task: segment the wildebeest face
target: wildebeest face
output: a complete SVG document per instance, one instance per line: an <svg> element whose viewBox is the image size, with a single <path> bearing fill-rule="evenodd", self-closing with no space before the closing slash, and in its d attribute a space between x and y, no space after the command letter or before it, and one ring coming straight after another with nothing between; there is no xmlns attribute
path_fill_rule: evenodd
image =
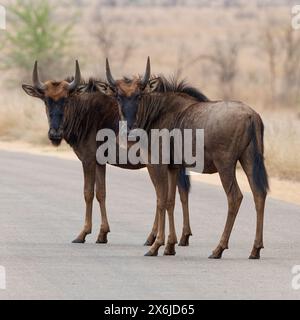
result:
<svg viewBox="0 0 300 320"><path fill-rule="evenodd" d="M47 118L48 116L49 127L49 131L48 136L53 145L57 146L61 144L63 137L64 114L65 104L68 98L58 98L60 99L56 101L51 98L52 97L48 97L45 99Z"/></svg>
<svg viewBox="0 0 300 320"><path fill-rule="evenodd" d="M74 80L70 83L66 81L57 82L55 81L47 81L43 84L39 79L37 67L37 61L35 64L33 74L33 80L34 86L28 85L24 85L22 86L25 92L29 95L43 100L46 106L46 112L48 119L49 125L49 129L48 136L53 145L58 146L60 145L63 139L64 115L65 111L65 107L70 97L75 91L79 85L81 80L81 75L78 61L76 61L76 75Z"/></svg>
<svg viewBox="0 0 300 320"><path fill-rule="evenodd" d="M107 59L106 66L106 72L107 76L108 84L102 83L101 88L104 93L111 96L115 97L118 103L119 107L120 115L122 120L127 122L128 128L130 132L134 128L139 104L143 94L144 94L150 79L151 71L150 58L148 58L147 66L144 78L138 77L131 79L124 78L124 79L115 81L112 76L108 60Z"/></svg>
<svg viewBox="0 0 300 320"><path fill-rule="evenodd" d="M118 86L117 84L115 95L118 102L120 113L123 120L127 122L128 129L131 130L133 129L135 124L138 107L142 94L142 89L140 86L140 79L135 79L133 80L126 80L118 81Z"/></svg>

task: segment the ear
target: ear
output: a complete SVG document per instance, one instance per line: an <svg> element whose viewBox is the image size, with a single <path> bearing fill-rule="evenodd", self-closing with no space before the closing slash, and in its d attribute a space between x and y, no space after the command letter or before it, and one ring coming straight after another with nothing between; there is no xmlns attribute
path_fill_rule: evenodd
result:
<svg viewBox="0 0 300 320"><path fill-rule="evenodd" d="M155 92L158 91L159 88L162 82L161 78L159 77L157 78L151 79L148 83L148 84L145 90L151 93L151 92Z"/></svg>
<svg viewBox="0 0 300 320"><path fill-rule="evenodd" d="M110 96L114 95L114 91L113 90L107 83L99 81L97 81L96 84L97 90L102 93L106 95Z"/></svg>
<svg viewBox="0 0 300 320"><path fill-rule="evenodd" d="M44 97L43 93L42 93L32 86L30 85L23 84L22 87L25 92L30 96L37 98L43 99Z"/></svg>

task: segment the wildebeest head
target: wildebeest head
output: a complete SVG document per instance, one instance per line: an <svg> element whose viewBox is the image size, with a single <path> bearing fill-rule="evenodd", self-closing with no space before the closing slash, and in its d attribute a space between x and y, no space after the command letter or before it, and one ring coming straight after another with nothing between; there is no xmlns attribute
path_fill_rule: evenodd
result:
<svg viewBox="0 0 300 320"><path fill-rule="evenodd" d="M39 77L38 68L38 64L39 63L35 62L33 73L33 86L24 84L23 83L22 87L27 94L33 97L39 98L44 101L49 124L49 131L48 136L53 145L58 146L61 144L63 137L63 127L65 106L67 102L69 97L75 92L80 84L81 80L81 74L79 64L76 60L76 71L74 80L72 82L64 81L59 82L50 80L43 83Z"/></svg>
<svg viewBox="0 0 300 320"><path fill-rule="evenodd" d="M113 96L117 99L122 120L127 121L128 129L131 130L134 128L135 121L139 103L144 93L155 88L151 86L155 83L150 82L151 72L150 58L148 58L146 70L144 77L135 77L132 79L125 78L120 80L115 80L112 75L108 59L107 58L106 65L106 73L108 84L104 83L101 84L101 89L105 94Z"/></svg>

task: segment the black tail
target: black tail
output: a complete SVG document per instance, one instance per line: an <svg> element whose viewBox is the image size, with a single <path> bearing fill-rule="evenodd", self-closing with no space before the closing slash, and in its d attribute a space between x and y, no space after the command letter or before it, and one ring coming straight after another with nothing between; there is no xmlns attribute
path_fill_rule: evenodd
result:
<svg viewBox="0 0 300 320"><path fill-rule="evenodd" d="M256 119L253 119L251 127L251 139L253 146L253 178L255 185L259 192L266 195L269 189L268 175L265 167L264 160L264 125L260 117Z"/></svg>
<svg viewBox="0 0 300 320"><path fill-rule="evenodd" d="M180 172L178 178L178 186L185 191L189 193L191 189L191 187L190 176L186 174L186 170L183 166L180 170Z"/></svg>

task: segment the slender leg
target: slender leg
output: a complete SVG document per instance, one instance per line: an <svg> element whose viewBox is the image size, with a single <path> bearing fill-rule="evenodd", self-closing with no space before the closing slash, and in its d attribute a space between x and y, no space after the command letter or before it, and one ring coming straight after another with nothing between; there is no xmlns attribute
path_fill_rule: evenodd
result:
<svg viewBox="0 0 300 320"><path fill-rule="evenodd" d="M218 169L222 183L228 199L228 215L227 220L224 231L219 244L210 257L212 259L221 259L224 250L228 249L229 240L234 224L237 215L243 198L243 196L240 190L237 182L235 173L236 165L232 165L231 167L226 168Z"/></svg>
<svg viewBox="0 0 300 320"><path fill-rule="evenodd" d="M190 225L189 210L189 193L181 188L179 186L178 188L182 205L183 213L183 228L182 235L181 239L179 243L179 246L189 246L189 239L191 235L192 237L192 233Z"/></svg>
<svg viewBox="0 0 300 320"><path fill-rule="evenodd" d="M88 163L83 163L84 181L84 194L86 205L85 224L83 230L79 235L73 242L74 243L85 243L86 237L87 235L91 234L92 230L92 212L94 196L95 178L95 166L96 166L94 162L90 162Z"/></svg>
<svg viewBox="0 0 300 320"><path fill-rule="evenodd" d="M254 243L252 251L250 255L249 259L260 259L260 250L264 248L263 239L263 235L264 217L264 213L266 197L266 194L261 194L253 192L254 196L255 203L257 215L257 221L256 234Z"/></svg>
<svg viewBox="0 0 300 320"><path fill-rule="evenodd" d="M174 217L174 212L176 196L177 181L178 175L178 170L169 170L168 173L168 194L167 209L169 221L169 235L167 245L165 249L164 255L176 255L175 246L178 242L177 240L175 224Z"/></svg>
<svg viewBox="0 0 300 320"><path fill-rule="evenodd" d="M105 244L109 241L107 236L110 231L110 227L108 221L106 207L106 166L102 166L98 165L96 167L96 196L100 206L101 216L101 222L100 233L97 240L97 243L101 244Z"/></svg>
<svg viewBox="0 0 300 320"><path fill-rule="evenodd" d="M145 246L152 246L154 243L157 236L158 228L159 211L158 208L156 209L155 220L152 229L152 230L145 243Z"/></svg>
<svg viewBox="0 0 300 320"><path fill-rule="evenodd" d="M242 157L240 161L244 170L246 174L252 191L255 203L257 215L257 219L256 234L254 243L252 251L250 255L249 259L260 259L260 251L264 248L263 239L264 214L264 212L267 193L262 193L258 191L254 183L252 173L253 175L253 158L251 155L251 145L247 150Z"/></svg>
<svg viewBox="0 0 300 320"><path fill-rule="evenodd" d="M157 256L158 254L159 248L165 244L165 216L167 203L168 191L168 170L167 166L163 165L159 166L154 166L148 165L148 171L154 185L156 192L157 198L158 220L158 232L157 237L146 256Z"/></svg>

